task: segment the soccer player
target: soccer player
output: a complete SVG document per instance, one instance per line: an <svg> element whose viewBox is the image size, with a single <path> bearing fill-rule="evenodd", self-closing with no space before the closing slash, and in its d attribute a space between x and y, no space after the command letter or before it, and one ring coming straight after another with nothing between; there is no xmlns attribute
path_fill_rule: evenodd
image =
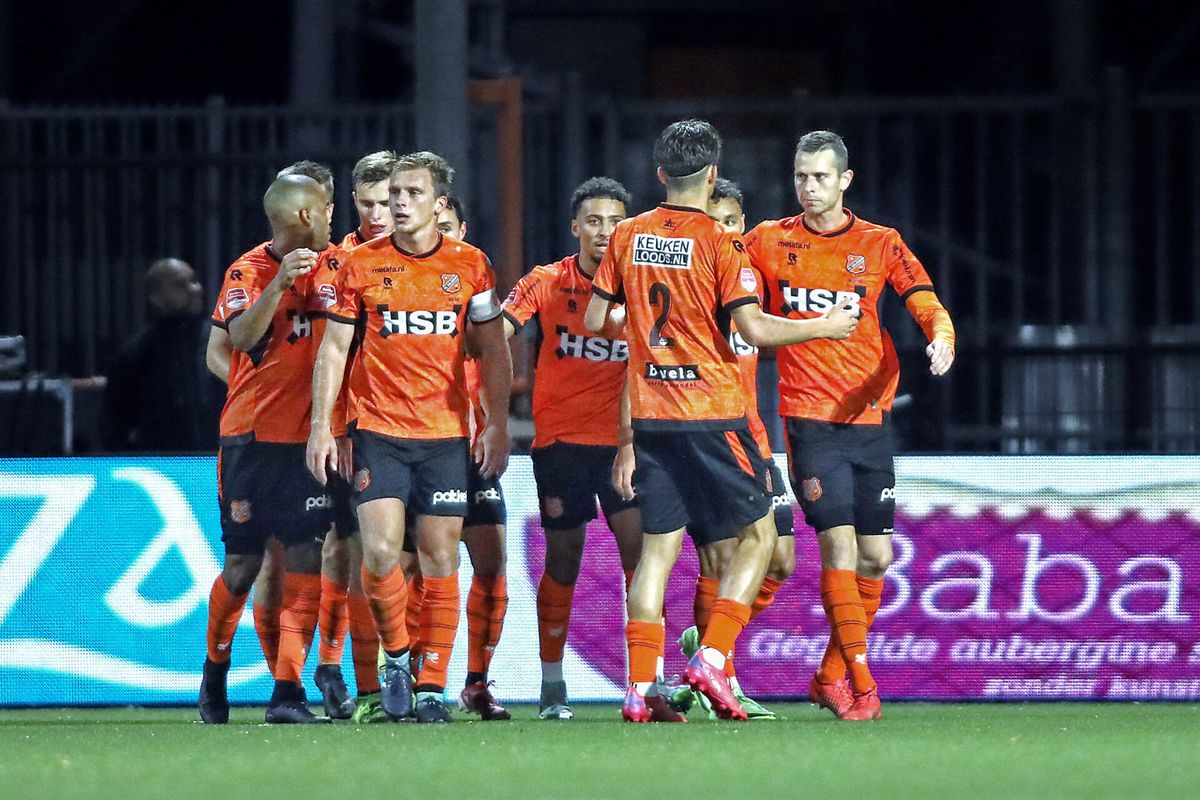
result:
<svg viewBox="0 0 1200 800"><path fill-rule="evenodd" d="M746 399L746 415L751 434L769 470L775 524L778 537L766 575L752 606L751 620L772 605L776 593L795 569L795 555L792 508L782 476L774 461L765 427L759 415L757 404L757 379L758 349L744 340L734 327L730 332L729 343L737 358ZM716 598L721 576L731 562L737 548L736 532L728 528L714 529L701 525L689 525L688 531L696 542L700 567L694 603L696 625L685 630L679 640L683 654L690 659L698 649L706 627L711 607ZM745 230L744 194L734 181L717 177L707 213L728 232L740 236ZM751 719L775 719L777 715L742 692L732 657L726 660L726 670L733 692ZM703 706L706 699L701 694L698 698Z"/></svg>
<svg viewBox="0 0 1200 800"><path fill-rule="evenodd" d="M596 176L579 185L571 200L571 232L581 242L579 252L552 264L534 267L512 290L504 305L505 329L509 337L535 316L541 341L534 383L533 412L535 436L531 452L546 540L546 566L538 587L537 602L542 677L539 718L550 720L572 720L562 666L574 590L581 563L587 522L596 518L597 498L615 537L628 584L638 557L643 529L635 501L622 498L612 485L611 470L617 452L619 411L629 348L614 325L594 336L582 323L593 279L617 224L626 217L631 196L618 181Z"/></svg>
<svg viewBox="0 0 1200 800"><path fill-rule="evenodd" d="M738 533L739 547L722 579L699 651L689 662L683 676L694 689L707 695L719 717L746 720L746 712L734 696L724 671L726 658L748 620L777 538L772 517L767 465L749 433L737 362L717 315L730 314L746 342L756 346L787 344L824 336L846 338L857 321L844 306L835 306L820 319L799 321L767 316L759 309L758 284L739 237L726 232L707 215L720 153L720 138L710 123L687 119L666 127L653 148L659 180L666 185L667 203L617 225L594 280L584 327L596 334L604 329L613 303L625 302L629 351L627 382L637 470L635 484L645 532L641 554L629 591L627 637L631 678L622 713L626 720L641 722L671 719L674 713L654 690L656 663L663 651L662 609L666 582L676 560L687 524L729 525Z"/></svg>
<svg viewBox="0 0 1200 800"><path fill-rule="evenodd" d="M304 468L301 443L308 439L309 401L302 390L310 383L314 349L309 275L329 241L328 197L317 182L299 174L277 178L264 195L264 208L272 229L272 240L244 254L228 269L212 322L223 334L210 337L218 361L227 339L232 348L228 376L228 396L220 420L219 491L225 558L222 573L214 582L209 600L208 647L199 697L200 716L207 724L228 722L227 678L231 643L251 587L262 564L267 539L275 537L286 549L277 662L273 665L275 688L266 713L266 722L322 722L306 707L300 677L317 619L320 585L320 541L329 524L326 495Z"/></svg>
<svg viewBox="0 0 1200 800"><path fill-rule="evenodd" d="M862 314L856 335L844 342L816 341L802 347L786 347L779 350L781 408L788 439L790 477L808 523L817 531L822 562L821 593L830 627L830 644L809 688L811 699L846 721L879 718L881 702L867 662L867 633L880 603L886 569L893 559L891 541L895 507L894 449L889 418L898 378L898 360L890 338L881 327L877 309L886 284L897 292L930 341L926 350L933 375L944 375L954 361L954 328L925 270L896 230L860 219L842 204L853 178L844 141L835 133L817 130L799 138L794 157L794 183L802 214L758 225L747 238L747 248L765 278L771 311L792 319L806 319L848 301Z"/></svg>
<svg viewBox="0 0 1200 800"><path fill-rule="evenodd" d="M349 402L353 448L353 494L363 547L362 581L385 653L380 702L388 716L398 721L413 712L419 722L447 722L452 719L442 699L459 613L457 558L466 503L470 403L465 384L463 333L468 320L477 325L482 399L486 409L508 409L512 367L501 324L494 273L485 254L468 244L447 240L436 230L436 216L445 206L453 171L439 155L420 151L398 158L389 182L389 206L395 225L393 233L351 250L330 289L333 301L326 310L328 322L314 370L312 427L307 454L309 469L322 483L337 469L337 448L331 428L331 413L339 392L356 323L361 319L365 331L350 379ZM409 637L405 624L407 585L399 562L405 535L405 507L411 502L424 512L419 521L418 550L424 586L420 628L423 656L415 686L410 685ZM507 414L490 414L473 451L484 478L502 474L508 454Z"/></svg>

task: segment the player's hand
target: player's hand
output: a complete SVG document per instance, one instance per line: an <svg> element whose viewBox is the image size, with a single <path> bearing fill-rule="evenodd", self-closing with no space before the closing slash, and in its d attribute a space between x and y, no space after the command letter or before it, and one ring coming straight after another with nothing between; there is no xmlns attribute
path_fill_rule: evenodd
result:
<svg viewBox="0 0 1200 800"><path fill-rule="evenodd" d="M613 487L624 500L631 500L635 498L636 494L633 484L633 476L636 465L636 460L632 443L618 446L612 469L612 479Z"/></svg>
<svg viewBox="0 0 1200 800"><path fill-rule="evenodd" d="M825 338L840 340L849 338L856 328L860 315L851 304L839 304L828 310L823 316L828 331Z"/></svg>
<svg viewBox="0 0 1200 800"><path fill-rule="evenodd" d="M328 475L335 473L338 469L338 447L331 433L327 430L319 430L314 428L309 437L306 450L306 463L310 472L321 485L327 485Z"/></svg>
<svg viewBox="0 0 1200 800"><path fill-rule="evenodd" d="M936 338L926 347L926 353L930 360L930 370L933 375L938 376L944 375L951 367L955 359L955 353L953 347L942 338Z"/></svg>
<svg viewBox="0 0 1200 800"><path fill-rule="evenodd" d="M280 289L286 289L292 286L297 278L312 271L317 266L317 253L307 248L299 248L290 252L283 257L280 268L273 280Z"/></svg>
<svg viewBox="0 0 1200 800"><path fill-rule="evenodd" d="M506 427L489 423L484 427L476 442L473 455L475 463L479 465L479 474L485 478L499 477L506 469L511 444Z"/></svg>
<svg viewBox="0 0 1200 800"><path fill-rule="evenodd" d="M348 482L353 471L353 448L351 440L348 436L336 437L337 457L337 472Z"/></svg>

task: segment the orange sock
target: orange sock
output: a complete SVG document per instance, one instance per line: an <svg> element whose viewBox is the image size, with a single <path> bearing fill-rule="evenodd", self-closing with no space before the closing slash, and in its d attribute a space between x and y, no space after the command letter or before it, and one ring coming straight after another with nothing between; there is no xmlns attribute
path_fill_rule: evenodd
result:
<svg viewBox="0 0 1200 800"><path fill-rule="evenodd" d="M713 604L716 600L719 587L719 578L701 575L697 578L694 602L694 619L700 636L703 637L708 625Z"/></svg>
<svg viewBox="0 0 1200 800"><path fill-rule="evenodd" d="M321 580L319 576L294 573L285 573L284 586L284 600L280 612L280 626L279 653L275 675L276 681L300 682L306 658L317 625L321 600Z"/></svg>
<svg viewBox="0 0 1200 800"><path fill-rule="evenodd" d="M210 661L217 663L224 663L230 661L232 641L249 594L235 595L230 593L222 576L218 575L213 584L209 599L207 634L207 656Z"/></svg>
<svg viewBox="0 0 1200 800"><path fill-rule="evenodd" d="M370 606L364 594L351 591L348 596L348 618L352 650L352 655L357 692L362 695L380 691L377 663L379 640Z"/></svg>
<svg viewBox="0 0 1200 800"><path fill-rule="evenodd" d="M626 625L626 636L628 651L630 683L653 682L657 677L657 660L664 653L665 630L663 624L645 622L631 619Z"/></svg>
<svg viewBox="0 0 1200 800"><path fill-rule="evenodd" d="M446 674L448 669L458 625L460 601L457 571L448 577L438 578L427 576L423 577L424 593L421 610L421 636L422 658L416 685L420 690L444 690L446 683Z"/></svg>
<svg viewBox="0 0 1200 800"><path fill-rule="evenodd" d="M405 624L410 640L410 648L413 654L414 663L419 658L420 644L420 617L424 588L421 574L417 573L407 581L408 593L405 612Z"/></svg>
<svg viewBox="0 0 1200 800"><path fill-rule="evenodd" d="M270 672L274 676L278 655L280 631L279 627L280 607L258 602L257 595L252 607L255 627L264 656L268 664Z"/></svg>
<svg viewBox="0 0 1200 800"><path fill-rule="evenodd" d="M823 604L832 630L831 641L836 637L846 669L848 669L853 690L856 694L866 692L876 686L867 665L866 627L865 612L857 588L855 572L848 570L837 570L823 569L820 582ZM818 673L818 680L825 682L835 681L840 675L829 676Z"/></svg>
<svg viewBox="0 0 1200 800"><path fill-rule="evenodd" d="M503 621L508 601L505 576L482 577L475 574L469 593L467 607L468 631L468 672L486 675L503 627Z"/></svg>
<svg viewBox="0 0 1200 800"><path fill-rule="evenodd" d="M732 657L736 639L749 621L751 612L750 606L728 598L720 597L714 601L708 625L702 641L702 646L710 647L724 654L727 659Z"/></svg>
<svg viewBox="0 0 1200 800"><path fill-rule="evenodd" d="M752 604L751 618L752 620L768 608L769 608L774 601L776 592L782 587L783 582L772 578L768 576L764 578L758 594Z"/></svg>
<svg viewBox="0 0 1200 800"><path fill-rule="evenodd" d="M349 629L348 594L348 584L336 582L323 575L320 580L320 598L319 629L321 633L319 648L319 664L340 664L342 660L345 640Z"/></svg>
<svg viewBox="0 0 1200 800"><path fill-rule="evenodd" d="M537 597L538 624L540 644L540 659L544 662L561 662L566 641L575 584L560 584L544 572L539 583Z"/></svg>
<svg viewBox="0 0 1200 800"><path fill-rule="evenodd" d="M856 573L856 583L863 606L868 630L872 625L881 603L882 594L885 583L884 579L871 579Z"/></svg>
<svg viewBox="0 0 1200 800"><path fill-rule="evenodd" d="M375 625L383 648L388 652L397 653L409 647L409 638L404 622L407 600L407 586L402 569L398 566L385 576L377 576L369 570L364 562L361 572L363 591L368 600Z"/></svg>

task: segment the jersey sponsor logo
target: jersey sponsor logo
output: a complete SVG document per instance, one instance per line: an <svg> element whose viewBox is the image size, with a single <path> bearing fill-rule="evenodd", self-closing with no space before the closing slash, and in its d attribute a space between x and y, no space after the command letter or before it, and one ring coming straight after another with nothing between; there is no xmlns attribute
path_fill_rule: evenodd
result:
<svg viewBox="0 0 1200 800"><path fill-rule="evenodd" d="M498 502L502 499L499 490L493 486L483 490L479 490L474 493L474 503L479 504L487 502Z"/></svg>
<svg viewBox="0 0 1200 800"><path fill-rule="evenodd" d="M305 511L311 511L315 509L327 509L332 507L333 500L329 494L319 496L306 498L305 505Z"/></svg>
<svg viewBox="0 0 1200 800"><path fill-rule="evenodd" d="M866 271L866 261L864 255L848 254L846 257L846 268L847 272L857 275Z"/></svg>
<svg viewBox="0 0 1200 800"><path fill-rule="evenodd" d="M461 280L459 274L453 273L444 273L440 275L441 285L444 292L449 293L454 293L460 291L461 287Z"/></svg>
<svg viewBox="0 0 1200 800"><path fill-rule="evenodd" d="M233 522L239 524L244 524L250 520L252 516L251 502L248 500L235 500L230 502L230 517Z"/></svg>
<svg viewBox="0 0 1200 800"><path fill-rule="evenodd" d="M369 272L373 274L388 273L402 273L406 272L406 267L403 265L384 265L384 266L372 268Z"/></svg>
<svg viewBox="0 0 1200 800"><path fill-rule="evenodd" d="M740 272L740 282L743 288L752 292L756 291L758 287L757 279L753 270L748 267L743 267Z"/></svg>
<svg viewBox="0 0 1200 800"><path fill-rule="evenodd" d="M816 312L823 313L837 306L848 305L853 312L859 313L861 296L856 292L830 289L794 287L787 280L779 280L779 285L783 301L783 312Z"/></svg>
<svg viewBox="0 0 1200 800"><path fill-rule="evenodd" d="M728 337L729 344L735 355L741 357L753 355L758 353L758 348L746 342L739 332L733 330Z"/></svg>
<svg viewBox="0 0 1200 800"><path fill-rule="evenodd" d="M823 495L823 488L820 480L817 476L802 480L802 493L805 500L809 502L817 502Z"/></svg>
<svg viewBox="0 0 1200 800"><path fill-rule="evenodd" d="M361 493L366 490L371 484L371 477L369 469L364 468L357 471L354 477L354 490Z"/></svg>
<svg viewBox="0 0 1200 800"><path fill-rule="evenodd" d="M556 331L559 335L559 344L554 353L560 359L569 357L583 359L594 362L628 362L628 341L618 339L612 340L596 336L586 336L569 333L566 326L557 326Z"/></svg>
<svg viewBox="0 0 1200 800"><path fill-rule="evenodd" d="M391 311L386 304L376 306L381 318L380 335L385 338L393 334L410 335L457 335L458 309L433 311L429 310Z"/></svg>
<svg viewBox="0 0 1200 800"><path fill-rule="evenodd" d="M293 344L303 338L312 336L312 320L308 315L301 312L289 311L287 315L292 324L292 331L287 338L289 343Z"/></svg>
<svg viewBox="0 0 1200 800"><path fill-rule="evenodd" d="M567 309L568 313L578 313L578 305L577 301L573 298L567 300Z"/></svg>
<svg viewBox="0 0 1200 800"><path fill-rule="evenodd" d="M231 310L235 310L246 306L249 302L249 295L245 288L239 287L233 287L227 290L225 301L225 306Z"/></svg>
<svg viewBox="0 0 1200 800"><path fill-rule="evenodd" d="M889 500L896 501L896 491L894 487L886 487L882 489L880 497L880 503Z"/></svg>
<svg viewBox="0 0 1200 800"><path fill-rule="evenodd" d="M636 266L663 267L675 269L690 269L695 243L691 238L670 238L644 233L635 234L633 245L632 264Z"/></svg>
<svg viewBox="0 0 1200 800"><path fill-rule="evenodd" d="M467 502L467 493L465 490L453 489L434 492L431 498L431 505L452 504L463 504Z"/></svg>
<svg viewBox="0 0 1200 800"><path fill-rule="evenodd" d="M329 308L337 304L337 295L335 287L331 284L326 283L319 286L317 294L318 299L322 307Z"/></svg>
<svg viewBox="0 0 1200 800"><path fill-rule="evenodd" d="M781 240L777 240L776 245L783 248L792 248L806 250L811 249L811 244L808 242L801 242L783 239Z"/></svg>
<svg viewBox="0 0 1200 800"><path fill-rule="evenodd" d="M646 362L643 378L649 381L658 381L672 383L695 382L701 380L699 367L695 364L675 365L659 365L652 362Z"/></svg>

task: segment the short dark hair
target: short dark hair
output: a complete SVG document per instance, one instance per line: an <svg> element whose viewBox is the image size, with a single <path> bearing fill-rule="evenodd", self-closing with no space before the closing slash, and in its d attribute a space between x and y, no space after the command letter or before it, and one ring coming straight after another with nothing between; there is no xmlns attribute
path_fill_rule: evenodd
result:
<svg viewBox="0 0 1200 800"><path fill-rule="evenodd" d="M460 224L466 222L466 217L463 203L457 195L451 193L446 195L447 199L447 208L453 211L458 219Z"/></svg>
<svg viewBox="0 0 1200 800"><path fill-rule="evenodd" d="M819 130L803 134L797 141L795 155L802 153L814 154L827 149L834 153L836 166L839 172L844 172L849 168L848 151L842 137L833 131Z"/></svg>
<svg viewBox="0 0 1200 800"><path fill-rule="evenodd" d="M352 184L354 188L364 184L372 184L387 180L397 159L397 155L394 151L382 150L363 156L355 165L352 172Z"/></svg>
<svg viewBox="0 0 1200 800"><path fill-rule="evenodd" d="M625 206L627 211L632 204L632 197L628 190L618 181L609 177L595 176L586 180L577 187L573 193L571 200L571 213L572 219L576 216L585 201L592 199L610 199L621 203Z"/></svg>
<svg viewBox="0 0 1200 800"><path fill-rule="evenodd" d="M334 179L332 171L327 165L309 160L300 160L279 171L276 176L277 178L289 175L300 175L308 177L315 181L332 196L334 191Z"/></svg>
<svg viewBox="0 0 1200 800"><path fill-rule="evenodd" d="M437 196L448 196L452 190L452 184L455 171L443 157L430 151L420 151L400 156L393 165L392 174L401 171L411 171L421 169L427 170L430 174L434 189Z"/></svg>
<svg viewBox="0 0 1200 800"><path fill-rule="evenodd" d="M721 139L715 128L707 120L689 119L672 123L662 131L655 144L653 153L656 165L664 170L668 178L680 178L692 175L708 166L718 163L721 152Z"/></svg>
<svg viewBox="0 0 1200 800"><path fill-rule="evenodd" d="M726 199L731 199L735 201L740 208L744 209L744 195L743 191L738 184L731 180L722 177L718 177L715 182L714 188L711 196L712 202L719 202Z"/></svg>

